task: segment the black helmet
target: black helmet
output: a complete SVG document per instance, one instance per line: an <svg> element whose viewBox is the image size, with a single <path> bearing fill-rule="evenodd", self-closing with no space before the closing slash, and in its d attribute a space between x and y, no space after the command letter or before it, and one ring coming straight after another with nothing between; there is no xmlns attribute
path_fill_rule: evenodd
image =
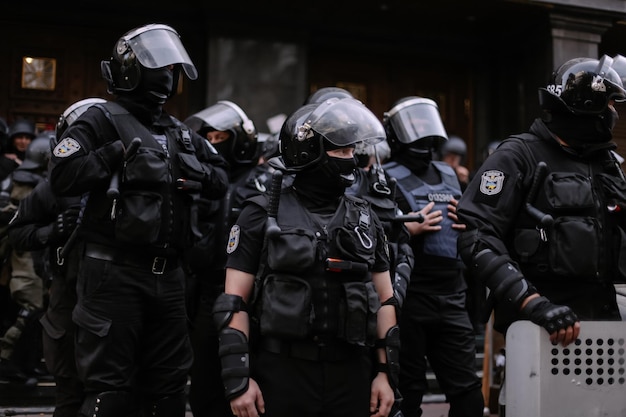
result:
<svg viewBox="0 0 626 417"><path fill-rule="evenodd" d="M23 119L21 119L14 122L11 126L9 130L9 144L16 136L27 136L34 140L36 133L35 126L33 122Z"/></svg>
<svg viewBox="0 0 626 417"><path fill-rule="evenodd" d="M162 24L149 24L131 30L120 38L113 49L112 57L107 61L101 61L101 71L108 84L109 93L129 92L133 91L139 86L142 75L142 68L151 69L158 69L175 64L174 83L170 96L176 92L180 66L191 80L196 80L198 73L182 43L179 35L172 27Z"/></svg>
<svg viewBox="0 0 626 417"><path fill-rule="evenodd" d="M433 100L426 98L411 96L399 100L394 104L390 110L384 113L383 118L383 124L387 133L387 137L391 150L395 153L415 142L428 149L439 146L448 139L444 126L439 113L437 105Z"/></svg>
<svg viewBox="0 0 626 417"><path fill-rule="evenodd" d="M190 128L204 137L208 131L213 130L230 132L232 145L230 149L231 151L229 156L238 164L244 164L255 163L257 154L256 149L258 133L253 122L238 105L230 101L222 100L215 104L199 112L194 114L185 120L185 124Z"/></svg>
<svg viewBox="0 0 626 417"><path fill-rule="evenodd" d="M320 103L331 98L354 98L352 94L346 90L342 88L338 87L324 87L319 89L310 95L306 100L304 104Z"/></svg>
<svg viewBox="0 0 626 417"><path fill-rule="evenodd" d="M297 110L285 121L279 135L281 158L285 167L292 172L300 171L316 165L323 158L326 150L339 147L346 147L361 142L375 144L385 139L384 128L376 116L364 105L358 100L351 98L331 98L321 103L309 104L303 106Z"/></svg>
<svg viewBox="0 0 626 417"><path fill-rule="evenodd" d="M539 103L542 109L552 114L577 115L603 115L607 109L610 100L622 101L626 99L626 93L620 75L616 70L612 68L613 62L612 58L605 55L599 60L590 58L576 58L569 60L560 66L552 75L550 83L544 88L539 88Z"/></svg>
<svg viewBox="0 0 626 417"><path fill-rule="evenodd" d="M50 161L51 149L51 143L54 139L55 132L52 130L47 130L38 135L29 145L26 151L24 160L18 169L31 171L40 170L46 170L48 166L48 162Z"/></svg>
<svg viewBox="0 0 626 417"><path fill-rule="evenodd" d="M464 157L467 152L467 146L464 140L458 136L451 135L446 142L444 142L441 148L441 155L451 154L455 154Z"/></svg>
<svg viewBox="0 0 626 417"><path fill-rule="evenodd" d="M95 104L104 103L107 101L101 98L87 98L78 101L69 106L60 116L57 122L56 127L56 138L60 138L68 127L77 119L90 107Z"/></svg>

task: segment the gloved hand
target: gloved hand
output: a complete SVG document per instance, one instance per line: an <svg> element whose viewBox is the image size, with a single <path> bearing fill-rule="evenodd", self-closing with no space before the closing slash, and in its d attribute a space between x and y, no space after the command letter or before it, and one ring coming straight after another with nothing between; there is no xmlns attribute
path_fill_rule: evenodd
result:
<svg viewBox="0 0 626 417"><path fill-rule="evenodd" d="M76 228L79 215L80 209L79 207L70 207L63 212L58 215L53 225L53 235L55 239L61 240L69 237L72 232Z"/></svg>
<svg viewBox="0 0 626 417"><path fill-rule="evenodd" d="M551 334L560 330L568 328L578 321L577 315L567 306L553 304L545 297L538 297L529 301L522 310L522 314L536 324L546 329Z"/></svg>

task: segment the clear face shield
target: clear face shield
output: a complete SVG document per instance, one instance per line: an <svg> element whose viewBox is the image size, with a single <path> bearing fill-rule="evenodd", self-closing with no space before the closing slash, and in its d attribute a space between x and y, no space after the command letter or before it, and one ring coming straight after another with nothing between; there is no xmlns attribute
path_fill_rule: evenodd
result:
<svg viewBox="0 0 626 417"><path fill-rule="evenodd" d="M440 142L447 140L447 135L442 121L440 117L436 103L432 100L424 98L416 98L404 101L393 107L386 115L396 135L399 142L403 144L409 144L424 138L432 138Z"/></svg>
<svg viewBox="0 0 626 417"><path fill-rule="evenodd" d="M222 131L228 131L239 125L241 122L241 118L235 110L225 104L217 102L218 103L207 108L189 117L185 122L190 128L197 132L201 130L204 127L208 126L215 130Z"/></svg>
<svg viewBox="0 0 626 417"><path fill-rule="evenodd" d="M169 26L160 24L152 24L137 29L123 36L118 42L116 47L118 55L122 56L129 47L132 50L140 64L146 68L153 69L161 68L171 65L180 64L188 77L192 80L197 79L198 74L196 69L180 40L178 33Z"/></svg>
<svg viewBox="0 0 626 417"><path fill-rule="evenodd" d="M361 142L372 145L384 140L386 136L383 125L375 115L364 105L358 100L349 98L339 99L335 98L323 102L311 113L304 123L299 127L297 136L298 140L304 140L310 137L315 132L336 146L344 147Z"/></svg>
<svg viewBox="0 0 626 417"><path fill-rule="evenodd" d="M64 132L64 130L77 120L88 108L95 104L104 103L107 101L100 98L93 98L89 98L78 101L71 105L62 113L57 122L56 129L56 135L58 139Z"/></svg>

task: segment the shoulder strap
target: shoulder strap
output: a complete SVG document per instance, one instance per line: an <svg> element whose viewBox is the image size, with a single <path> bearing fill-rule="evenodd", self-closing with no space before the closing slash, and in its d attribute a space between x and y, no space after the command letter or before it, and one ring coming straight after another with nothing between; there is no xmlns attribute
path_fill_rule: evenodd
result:
<svg viewBox="0 0 626 417"><path fill-rule="evenodd" d="M162 149L150 131L144 126L131 114L125 108L114 102L106 101L108 102L95 104L94 106L102 111L110 121L117 131L125 146L129 146L133 138L139 137L143 140L142 145ZM152 139L147 143L145 141L149 139Z"/></svg>

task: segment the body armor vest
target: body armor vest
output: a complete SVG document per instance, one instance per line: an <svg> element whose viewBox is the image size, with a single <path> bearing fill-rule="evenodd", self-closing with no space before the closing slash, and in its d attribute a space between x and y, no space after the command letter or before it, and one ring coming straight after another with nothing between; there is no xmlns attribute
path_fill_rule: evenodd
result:
<svg viewBox="0 0 626 417"><path fill-rule="evenodd" d="M261 335L292 339L332 340L337 338L352 344L372 346L376 338L377 313L380 302L369 272L374 264L377 244L375 227L372 221L369 205L364 201L355 197L344 196L336 212L325 215L311 213L301 205L291 187L281 193L277 222L281 230L279 236L268 238L265 248L268 263L263 267L259 314Z"/></svg>
<svg viewBox="0 0 626 417"><path fill-rule="evenodd" d="M122 244L137 245L163 249L172 246L180 248L186 246L189 238L191 197L175 192L174 180L178 178L196 179L202 176L201 168L194 154L195 149L191 141L189 131L173 117L174 125L163 129L168 146L164 147L157 140L154 133L149 130L125 109L116 103L108 102L93 106L100 109L115 127L121 139L127 148L133 138L138 137L142 140L142 144L131 158L124 162L120 179L120 195L113 203L113 208L104 193L91 194L88 203L92 209L89 216L85 215L85 222L100 230L107 229L104 234L110 236L114 230L114 239Z"/></svg>
<svg viewBox="0 0 626 417"><path fill-rule="evenodd" d="M441 210L443 218L441 223L442 229L436 233L428 233L423 236L424 241L423 250L425 254L447 258L458 259L457 243L458 232L451 227L454 222L447 215L447 205L452 198L459 199L461 195L461 188L454 170L448 164L438 161L431 162L441 176L441 182L437 184L427 184L403 165L393 162L385 165L385 170L389 176L396 178L398 191L402 192L412 211L417 212L431 202L436 202L432 210Z"/></svg>
<svg viewBox="0 0 626 417"><path fill-rule="evenodd" d="M531 156L531 163L536 167L539 161L547 163L547 175L539 183L536 195L529 203L541 212L551 215L554 221L551 225L542 225L526 212L521 212L513 229L514 236L508 249L514 259L519 262L527 277L532 280L555 281L561 280L589 282L601 279L609 279L617 273L626 277L626 258L621 254L622 262L614 262L620 258L619 248L626 248L626 235L611 214L611 203L617 201L626 201L626 181L617 175L607 174L607 164L611 164L611 158L607 150L603 157L586 160L564 154L561 150L557 156L548 143L529 134L523 141ZM606 269L616 264L620 265L618 271ZM533 179L534 172L526 176Z"/></svg>

